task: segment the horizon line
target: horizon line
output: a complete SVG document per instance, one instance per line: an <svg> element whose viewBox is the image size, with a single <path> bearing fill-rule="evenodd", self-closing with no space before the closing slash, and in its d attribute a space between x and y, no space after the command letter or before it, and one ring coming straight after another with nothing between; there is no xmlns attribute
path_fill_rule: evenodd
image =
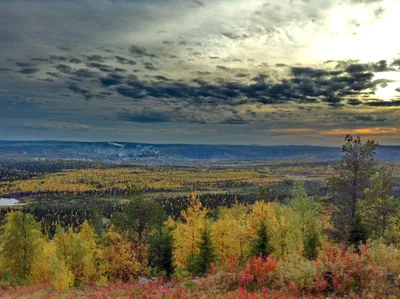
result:
<svg viewBox="0 0 400 299"><path fill-rule="evenodd" d="M271 145L253 144L231 144L225 143L227 144L197 143L159 143L155 142L153 143L149 142L129 141L104 140L91 141L65 140L46 139L36 140L28 140L30 139L22 140L14 140L0 139L0 142L57 142L89 143L109 143L132 144L155 145L179 145L202 146L235 146L258 147L309 147L332 148L340 148L341 146L322 145L302 144L275 144ZM400 144L396 145L392 145L378 144L378 146L389 147L400 147Z"/></svg>

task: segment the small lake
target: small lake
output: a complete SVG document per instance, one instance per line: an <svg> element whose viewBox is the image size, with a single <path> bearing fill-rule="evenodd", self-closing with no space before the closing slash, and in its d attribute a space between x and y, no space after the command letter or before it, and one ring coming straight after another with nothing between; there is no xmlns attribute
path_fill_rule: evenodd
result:
<svg viewBox="0 0 400 299"><path fill-rule="evenodd" d="M19 205L20 203L17 199L9 198L0 198L0 206L10 206Z"/></svg>

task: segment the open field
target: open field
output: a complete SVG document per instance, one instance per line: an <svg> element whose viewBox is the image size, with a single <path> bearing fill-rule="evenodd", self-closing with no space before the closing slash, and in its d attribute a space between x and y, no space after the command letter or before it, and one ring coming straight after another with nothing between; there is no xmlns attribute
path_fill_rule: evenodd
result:
<svg viewBox="0 0 400 299"><path fill-rule="evenodd" d="M318 193L320 191L311 189L325 185L323 181L334 173L334 164L328 163L304 163L283 161L265 162L269 166L257 166L213 167L209 166L183 167L127 167L119 168L112 165L92 163L88 164L75 162L71 164L67 161L51 162L47 161L37 162L26 162L27 166L23 174L16 174L17 169L11 169L4 165L1 170L3 175L0 181L0 197L9 197L21 199L60 199L67 198L72 199L93 198L102 199L119 198L124 195L128 184L147 188L149 195L153 197L165 197L182 196L194 192L201 194L211 193L216 194L257 194L262 188L273 186L271 195L276 197L278 186L284 186L300 180L306 182L306 187L310 193ZM393 162L386 164L394 170L394 174L397 180L400 176L400 163ZM24 162L19 162L18 168L23 168Z"/></svg>

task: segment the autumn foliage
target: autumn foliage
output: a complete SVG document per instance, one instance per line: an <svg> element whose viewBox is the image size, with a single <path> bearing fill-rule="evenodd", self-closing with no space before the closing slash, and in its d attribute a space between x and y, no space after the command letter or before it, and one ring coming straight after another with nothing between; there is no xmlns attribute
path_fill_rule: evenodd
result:
<svg viewBox="0 0 400 299"><path fill-rule="evenodd" d="M99 190L105 191L109 185L128 194L125 203L100 214L97 210L83 213L82 220L67 226L60 215L50 223L38 222L28 209L6 213L0 236L0 298L11 298L220 298L400 298L400 258L398 221L395 198L390 195L391 172L382 166L374 175L367 190L352 190L366 195L361 199L355 198L349 211L354 217L346 222L340 212L342 196L347 192L342 177L337 177L333 185L340 186L340 192L332 195L336 206L330 205L329 198L319 199L308 195L301 181L295 184L290 197L285 201L262 199L245 202L235 201L226 206L222 200L202 200L198 194L192 193L182 202L165 201L161 203L148 196L147 189L130 184L122 186L120 175L135 176L136 183L151 182L150 191L166 186L169 191L189 187L204 187L203 183L212 184L227 184L226 177L214 173L211 177L198 172L196 177L188 169L173 178L165 168L158 179L144 169L124 170L113 179L118 169L108 171L96 170L52 174L48 177L62 193L68 189L78 193ZM230 184L238 186L243 183L267 180L261 173L229 170ZM22 188L43 190L52 187L35 178L34 182L15 181L0 186L9 190ZM372 215L377 228L368 228L364 217ZM360 180L360 185L370 183L364 175ZM356 139L357 150L362 144ZM353 151L353 146L345 149ZM89 185L87 178L93 180Z"/></svg>

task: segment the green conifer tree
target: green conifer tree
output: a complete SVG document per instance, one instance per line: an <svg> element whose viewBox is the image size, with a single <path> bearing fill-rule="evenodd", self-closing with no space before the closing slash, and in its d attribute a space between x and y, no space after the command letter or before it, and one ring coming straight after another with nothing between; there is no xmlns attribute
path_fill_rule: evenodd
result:
<svg viewBox="0 0 400 299"><path fill-rule="evenodd" d="M201 236L201 241L199 247L199 253L189 257L189 271L197 275L204 275L210 269L211 263L215 261L215 256L214 249L212 245L211 237L211 233L208 225L206 224Z"/></svg>
<svg viewBox="0 0 400 299"><path fill-rule="evenodd" d="M252 256L257 256L261 253L264 258L265 258L272 253L272 249L270 245L270 239L266 223L263 221L260 226L257 232L257 237L254 245L251 252Z"/></svg>

